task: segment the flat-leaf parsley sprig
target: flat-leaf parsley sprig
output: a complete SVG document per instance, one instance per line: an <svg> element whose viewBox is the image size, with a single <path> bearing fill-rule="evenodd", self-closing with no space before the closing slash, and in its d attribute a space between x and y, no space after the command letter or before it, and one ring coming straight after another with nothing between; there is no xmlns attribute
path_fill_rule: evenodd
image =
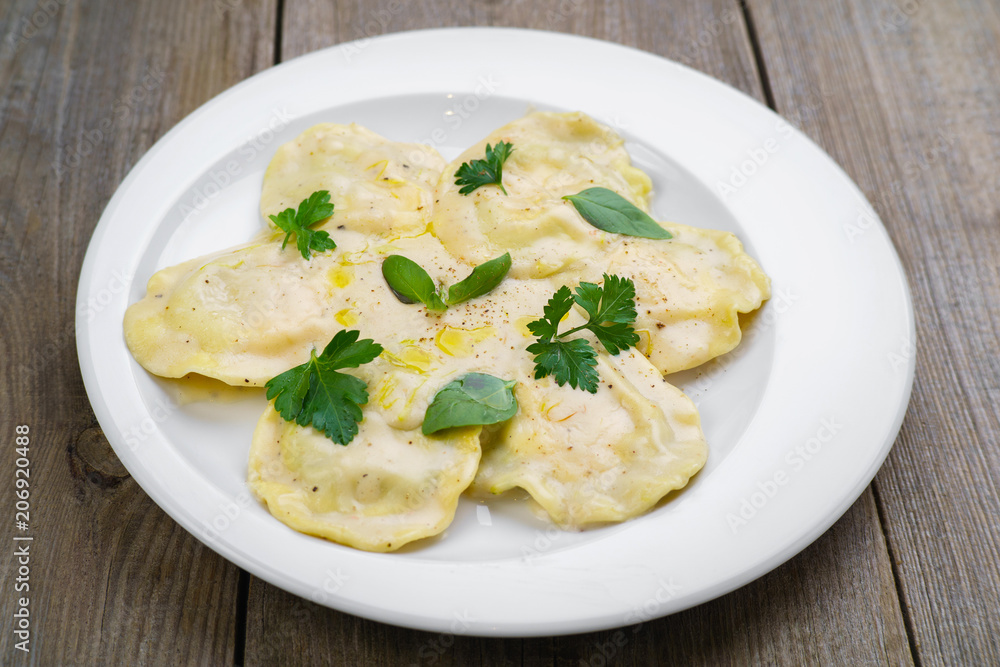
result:
<svg viewBox="0 0 1000 667"><path fill-rule="evenodd" d="M494 148L487 144L485 150L485 159L477 159L463 163L455 173L456 180L454 184L464 186L459 190L460 194L467 195L483 185L497 185L505 196L507 193L502 183L502 168L504 163L508 158L513 150L513 145L507 142L499 141Z"/></svg>
<svg viewBox="0 0 1000 667"><path fill-rule="evenodd" d="M284 249L293 233L296 237L296 244L304 259L310 259L312 250L318 253L336 248L336 244L326 231L309 229L311 226L333 215L334 206L330 201L330 193L324 189L313 193L299 204L298 211L289 207L277 215L268 215L277 227L286 232L282 247Z"/></svg>
<svg viewBox="0 0 1000 667"><path fill-rule="evenodd" d="M358 340L360 332L344 330L337 333L318 357L313 349L309 361L275 377L266 383L266 399L274 401L275 410L287 421L293 421L301 426L311 425L338 444L346 445L358 434L358 423L364 418L360 407L369 401L366 383L355 376L339 372L338 369L355 368L378 357L384 348L370 339Z"/></svg>
<svg viewBox="0 0 1000 667"><path fill-rule="evenodd" d="M640 339L632 327L637 316L635 308L635 287L630 279L604 273L604 286L582 281L573 294L566 285L556 291L545 307L543 317L528 324L528 329L538 339L526 349L535 355L535 379L553 375L560 386L569 383L571 387L583 389L596 394L599 379L596 371L597 353L588 341L582 338L562 340L567 336L585 329L591 332L612 356L637 344ZM589 316L587 323L558 334L559 324L575 303Z"/></svg>

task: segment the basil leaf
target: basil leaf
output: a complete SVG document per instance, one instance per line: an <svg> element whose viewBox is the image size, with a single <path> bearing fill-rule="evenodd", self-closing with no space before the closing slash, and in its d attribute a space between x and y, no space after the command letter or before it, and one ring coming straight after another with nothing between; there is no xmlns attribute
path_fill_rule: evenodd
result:
<svg viewBox="0 0 1000 667"><path fill-rule="evenodd" d="M382 273L388 285L395 295L401 302L409 304L420 302L426 305L429 310L437 310L442 311L447 308L438 295L434 282L424 269L410 259L400 255L389 255L382 264Z"/></svg>
<svg viewBox="0 0 1000 667"><path fill-rule="evenodd" d="M488 293L498 286L511 268L511 258L509 252L501 256L488 261L475 267L469 276L449 288L447 300L448 305L454 305Z"/></svg>
<svg viewBox="0 0 1000 667"><path fill-rule="evenodd" d="M517 381L508 381L486 374L473 372L451 382L437 393L426 411L421 431L426 435L448 428L461 426L494 424L508 420L518 412L518 405L512 390Z"/></svg>
<svg viewBox="0 0 1000 667"><path fill-rule="evenodd" d="M595 187L586 189L575 195L567 195L562 198L570 201L585 220L599 229L608 232L653 239L672 239L672 234L663 228L647 214L620 195L606 188Z"/></svg>

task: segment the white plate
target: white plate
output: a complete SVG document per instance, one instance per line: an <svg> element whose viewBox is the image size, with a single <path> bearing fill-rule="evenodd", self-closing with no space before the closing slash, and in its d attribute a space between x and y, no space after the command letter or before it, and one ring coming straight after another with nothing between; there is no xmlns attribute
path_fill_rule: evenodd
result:
<svg viewBox="0 0 1000 667"><path fill-rule="evenodd" d="M843 172L814 144L760 104L723 84L673 62L613 44L557 34L503 29L448 29L405 33L333 47L262 72L210 101L165 135L134 168L109 203L94 234L84 263L78 293L78 348L85 384L103 430L133 477L168 514L225 558L279 587L334 608L386 622L436 631L490 635L550 635L616 627L676 612L728 592L775 568L821 535L863 491L888 453L900 426L912 384L914 323L908 288L895 251L871 207ZM123 311L143 295L147 279L159 268L247 240L260 226L257 209L262 173L276 147L318 121L358 122L393 139L433 143L448 158L530 108L583 110L624 133L636 163L651 173L657 193L653 210L659 218L735 231L773 279L774 297L749 324L745 342L735 353L675 379L699 404L712 454L695 482L637 521L582 533L565 533L546 527L515 501L494 503L486 510L464 499L453 526L440 538L395 554L369 554L296 533L274 519L248 494L244 480L250 437L264 400L178 406L166 389L133 361L122 339Z"/></svg>

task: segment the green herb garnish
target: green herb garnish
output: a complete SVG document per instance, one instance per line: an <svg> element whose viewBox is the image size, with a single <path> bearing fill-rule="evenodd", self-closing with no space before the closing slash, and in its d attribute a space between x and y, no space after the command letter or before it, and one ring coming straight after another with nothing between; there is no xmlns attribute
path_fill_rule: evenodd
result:
<svg viewBox="0 0 1000 667"><path fill-rule="evenodd" d="M460 194L467 195L483 185L497 185L503 193L508 194L502 184L502 166L513 150L513 145L507 142L499 141L494 148L487 144L485 150L485 159L477 159L462 164L455 173L456 180L454 184L464 186L459 190Z"/></svg>
<svg viewBox="0 0 1000 667"><path fill-rule="evenodd" d="M382 264L382 273L388 285L398 299L404 303L412 303L421 302L430 310L444 311L447 307L438 294L436 286L433 280L426 271L415 262L401 255L389 255Z"/></svg>
<svg viewBox="0 0 1000 667"><path fill-rule="evenodd" d="M599 229L608 232L653 239L672 239L672 234L661 226L647 214L620 195L606 188L595 187L586 189L575 195L567 195L562 198L570 201L585 220Z"/></svg>
<svg viewBox="0 0 1000 667"><path fill-rule="evenodd" d="M596 394L599 378L596 371L597 353L586 339L561 340L566 336L585 329L591 331L612 356L638 343L639 338L632 328L636 318L634 285L630 279L604 274L604 287L582 281L573 294L567 286L561 287L546 304L543 317L528 324L529 331L538 339L526 349L535 355L535 379L553 375L560 386L569 383L571 387L583 389ZM558 330L559 323L575 303L584 309L589 317L588 322L560 334Z"/></svg>
<svg viewBox="0 0 1000 667"><path fill-rule="evenodd" d="M494 424L508 420L518 412L518 405L512 390L517 383L501 379L488 374L474 372L466 375L448 384L437 393L426 411L421 431L426 435L448 428L461 426Z"/></svg>
<svg viewBox="0 0 1000 667"><path fill-rule="evenodd" d="M288 208L277 215L269 215L270 220L279 228L286 232L282 247L284 249L293 233L296 237L296 244L304 259L310 259L311 251L322 252L336 248L336 244L325 231L310 230L311 226L331 216L334 211L334 205L329 203L330 195L328 191L322 190L314 193L300 203L297 212L292 208Z"/></svg>
<svg viewBox="0 0 1000 667"><path fill-rule="evenodd" d="M368 394L365 382L355 376L338 372L340 368L354 368L371 361L381 354L383 347L369 339L358 341L360 332L343 330L337 333L318 357L313 349L310 360L275 377L266 383L266 399L274 401L275 410L287 421L292 421L301 426L311 425L338 444L347 445L358 433L358 423L364 418L360 407L368 402Z"/></svg>
<svg viewBox="0 0 1000 667"><path fill-rule="evenodd" d="M455 305L490 292L501 282L511 267L511 258L508 252L474 268L470 275L450 288L445 299L438 293L436 285L428 273L416 263L402 255L389 255L382 264L382 273L389 287L402 303L422 303L430 310L443 311L450 305Z"/></svg>
<svg viewBox="0 0 1000 667"><path fill-rule="evenodd" d="M450 305L454 305L488 293L498 286L510 269L512 261L509 253L504 254L475 267L469 276L449 288L446 302Z"/></svg>

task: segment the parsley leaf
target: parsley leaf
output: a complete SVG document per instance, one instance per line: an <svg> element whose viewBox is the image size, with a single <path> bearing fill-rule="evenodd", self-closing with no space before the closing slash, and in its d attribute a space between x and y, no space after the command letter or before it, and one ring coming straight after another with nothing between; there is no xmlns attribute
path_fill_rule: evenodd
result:
<svg viewBox="0 0 1000 667"><path fill-rule="evenodd" d="M311 251L322 252L336 248L336 244L326 231L320 231L309 229L312 225L331 216L334 211L334 205L329 203L330 195L328 191L322 190L314 193L300 203L297 212L292 208L288 208L277 215L268 215L276 226L286 232L282 246L284 250L292 234L295 234L297 247L304 259L310 259Z"/></svg>
<svg viewBox="0 0 1000 667"><path fill-rule="evenodd" d="M502 166L513 150L513 145L507 142L499 141L494 148L487 144L485 150L486 158L463 163L455 173L456 179L455 184L463 186L459 191L460 194L467 195L483 185L497 185L503 193L507 194L502 182Z"/></svg>
<svg viewBox="0 0 1000 667"><path fill-rule="evenodd" d="M612 355L635 345L640 340L631 327L637 316L635 308L635 287L631 280L613 275L604 274L604 288L592 283L581 282L576 291L575 302L587 311L589 318L586 328L591 331Z"/></svg>
<svg viewBox="0 0 1000 667"><path fill-rule="evenodd" d="M582 281L573 294L567 286L559 288L544 308L543 317L528 324L528 329L538 340L526 349L535 355L535 379L553 375L560 386L568 383L573 387L596 393L598 384L596 365L597 353L586 339L559 340L582 329L590 330L610 354L614 355L638 343L639 339L632 326L636 318L634 284L630 279L604 274L604 286ZM557 327L575 302L588 314L588 322L560 334Z"/></svg>
<svg viewBox="0 0 1000 667"><path fill-rule="evenodd" d="M596 369L596 353L592 346L584 339L579 338L566 341L558 340L541 340L528 346L527 350L535 355L536 364L534 378L539 379L553 374L559 386L569 383L571 387L583 389L591 393L596 393L599 379Z"/></svg>
<svg viewBox="0 0 1000 667"><path fill-rule="evenodd" d="M338 372L341 368L355 368L376 358L383 350L382 346L369 339L358 341L360 332L343 330L337 333L319 356L313 350L310 360L273 378L266 383L266 399L274 401L275 410L287 421L293 421L301 426L311 425L338 444L346 445L358 434L358 423L364 418L360 407L368 402L368 394L365 382L355 376Z"/></svg>
<svg viewBox="0 0 1000 667"><path fill-rule="evenodd" d="M551 339L556 337L559 323L572 307L574 300L569 287L561 286L549 300L543 311L543 318L532 322L527 325L530 332L540 338Z"/></svg>

